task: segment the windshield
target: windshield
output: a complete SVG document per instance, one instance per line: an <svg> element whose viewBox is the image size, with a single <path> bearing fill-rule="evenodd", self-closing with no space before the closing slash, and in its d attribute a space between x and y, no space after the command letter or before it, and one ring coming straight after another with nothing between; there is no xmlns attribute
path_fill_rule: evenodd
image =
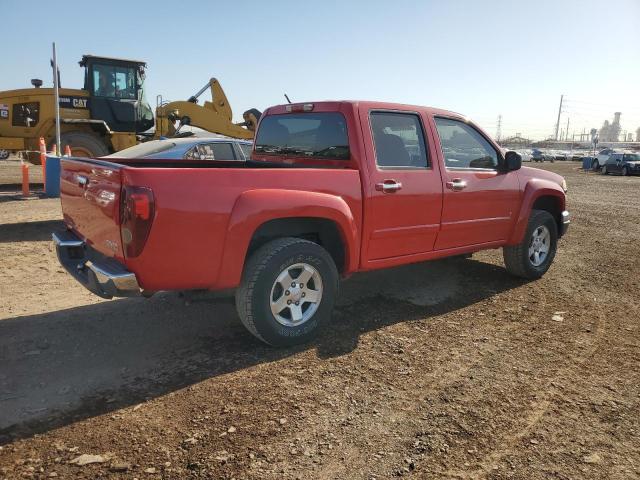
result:
<svg viewBox="0 0 640 480"><path fill-rule="evenodd" d="M136 86L136 68L132 67L126 67L103 64L95 64L93 72L93 95L103 97L131 99L137 99Z"/></svg>
<svg viewBox="0 0 640 480"><path fill-rule="evenodd" d="M255 149L257 153L269 155L281 155L331 159L349 159L350 155L346 124L343 114L334 112L310 113L275 115L271 115L262 119L255 143Z"/></svg>
<svg viewBox="0 0 640 480"><path fill-rule="evenodd" d="M136 145L107 156L107 157L124 158L139 158L167 151L175 147L176 143L164 140L154 140Z"/></svg>
<svg viewBox="0 0 640 480"><path fill-rule="evenodd" d="M640 161L640 154L625 154L624 157L624 161L632 161L630 162Z"/></svg>

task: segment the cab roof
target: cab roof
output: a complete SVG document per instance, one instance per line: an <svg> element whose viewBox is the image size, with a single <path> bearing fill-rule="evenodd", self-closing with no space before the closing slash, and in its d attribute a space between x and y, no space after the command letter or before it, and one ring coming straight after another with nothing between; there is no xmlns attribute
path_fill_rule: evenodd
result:
<svg viewBox="0 0 640 480"><path fill-rule="evenodd" d="M435 116L439 115L453 117L466 120L469 120L467 116L459 113L442 109L432 107L398 103L362 100L324 100L322 101L294 102L291 104L283 104L270 107L263 113L274 114L287 113L287 109L288 105L297 105L312 104L320 110L338 109L340 105L352 105L358 108L361 106L372 109L391 110L418 111L425 111Z"/></svg>
<svg viewBox="0 0 640 480"><path fill-rule="evenodd" d="M86 65L89 60L94 60L111 62L116 63L116 62L121 63L129 63L139 65L146 67L147 63L143 61L137 60L112 57L97 56L95 55L87 54L83 55L79 65L83 67Z"/></svg>

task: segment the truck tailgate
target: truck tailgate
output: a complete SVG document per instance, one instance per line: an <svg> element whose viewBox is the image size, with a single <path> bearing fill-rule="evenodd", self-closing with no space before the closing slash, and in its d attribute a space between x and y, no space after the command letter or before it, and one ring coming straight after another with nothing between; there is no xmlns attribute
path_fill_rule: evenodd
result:
<svg viewBox="0 0 640 480"><path fill-rule="evenodd" d="M121 260L124 258L120 229L121 166L104 162L87 159L72 159L62 158L61 163L61 180L60 191L64 223L91 246L102 254Z"/></svg>

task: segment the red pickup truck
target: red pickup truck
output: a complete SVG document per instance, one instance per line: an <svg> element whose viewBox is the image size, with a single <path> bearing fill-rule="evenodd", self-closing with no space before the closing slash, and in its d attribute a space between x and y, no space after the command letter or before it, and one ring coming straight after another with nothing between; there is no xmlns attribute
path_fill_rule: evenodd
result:
<svg viewBox="0 0 640 480"><path fill-rule="evenodd" d="M215 161L63 158L61 173L61 199L66 230L53 235L61 265L88 289L104 298L150 294L162 290L235 290L237 310L244 325L256 336L271 345L289 345L306 341L330 318L340 279L358 271L371 270L502 247L507 271L530 280L543 276L554 259L558 240L568 228L569 216L565 206L566 183L562 177L544 170L522 167L518 153L502 151L478 126L459 114L433 108L363 101L327 101L270 107L262 116L256 135L251 159L245 163Z"/></svg>

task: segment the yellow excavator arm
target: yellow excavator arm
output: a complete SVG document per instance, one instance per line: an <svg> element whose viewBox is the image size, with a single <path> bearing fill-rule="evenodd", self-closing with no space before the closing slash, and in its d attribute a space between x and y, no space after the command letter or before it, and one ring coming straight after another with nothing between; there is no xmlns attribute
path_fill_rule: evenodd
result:
<svg viewBox="0 0 640 480"><path fill-rule="evenodd" d="M254 108L243 113L244 122L238 123L233 123L233 114L225 93L217 79L211 78L204 87L187 101L175 101L156 107L156 138L161 136L170 137L176 135L182 126L189 125L197 127L210 132L224 135L235 138L248 139L253 139L260 115L259 111ZM208 89L211 89L212 101L205 101L203 105L198 104L198 97ZM174 125L178 122L178 128Z"/></svg>

